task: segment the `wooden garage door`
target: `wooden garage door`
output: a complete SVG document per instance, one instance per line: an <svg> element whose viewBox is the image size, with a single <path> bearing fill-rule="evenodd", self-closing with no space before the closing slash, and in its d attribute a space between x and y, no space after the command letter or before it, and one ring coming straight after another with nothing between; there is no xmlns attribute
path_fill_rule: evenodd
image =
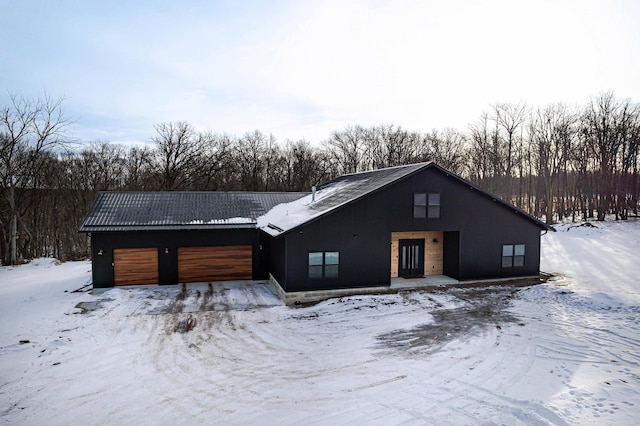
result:
<svg viewBox="0 0 640 426"><path fill-rule="evenodd" d="M183 283L190 282L201 282L252 279L252 246L248 245L238 245L236 246L179 247L178 250L178 270L179 282Z"/></svg>
<svg viewBox="0 0 640 426"><path fill-rule="evenodd" d="M113 249L114 267L114 285L158 284L158 248L138 248L134 249Z"/></svg>

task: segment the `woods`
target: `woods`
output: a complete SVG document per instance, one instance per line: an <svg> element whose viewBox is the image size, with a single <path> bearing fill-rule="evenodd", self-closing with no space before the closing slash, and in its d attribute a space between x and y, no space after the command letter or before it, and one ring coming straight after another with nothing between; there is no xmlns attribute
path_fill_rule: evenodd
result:
<svg viewBox="0 0 640 426"><path fill-rule="evenodd" d="M392 123L366 127L355 125L334 131L325 141L277 140L275 136L256 130L239 136L202 131L185 121L154 124L155 132L144 146L128 147L103 141L73 141L70 118L65 116L63 100L44 96L38 100L12 96L0 105L0 175L2 195L0 199L1 257L3 264L16 264L23 260L41 256L53 256L62 260L83 258L89 254L86 237L77 233L77 229L98 191L308 191L312 186L342 174L431 160L551 224L569 218L574 221L592 218L603 221L608 213L621 220L638 215L639 178L640 108L637 104L604 92L578 108L562 104L534 107L523 104L493 104L465 129L442 129L423 133L408 130Z"/></svg>

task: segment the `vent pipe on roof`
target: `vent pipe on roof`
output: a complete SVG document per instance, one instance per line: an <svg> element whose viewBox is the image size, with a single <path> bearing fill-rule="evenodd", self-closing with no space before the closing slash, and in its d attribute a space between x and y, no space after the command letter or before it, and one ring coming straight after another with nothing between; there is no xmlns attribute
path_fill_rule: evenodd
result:
<svg viewBox="0 0 640 426"><path fill-rule="evenodd" d="M315 200L316 194L316 186L314 186L316 185L312 186L312 202L316 201Z"/></svg>

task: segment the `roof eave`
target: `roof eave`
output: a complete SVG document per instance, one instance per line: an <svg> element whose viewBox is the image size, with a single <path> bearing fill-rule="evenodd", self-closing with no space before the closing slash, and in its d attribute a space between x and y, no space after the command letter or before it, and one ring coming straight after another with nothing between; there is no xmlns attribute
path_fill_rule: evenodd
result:
<svg viewBox="0 0 640 426"><path fill-rule="evenodd" d="M103 232L116 232L139 231L181 231L204 230L229 229L256 229L256 223L234 223L232 224L208 224L184 225L180 224L172 225L122 225L118 226L114 225L106 226L81 226L78 231L80 233Z"/></svg>

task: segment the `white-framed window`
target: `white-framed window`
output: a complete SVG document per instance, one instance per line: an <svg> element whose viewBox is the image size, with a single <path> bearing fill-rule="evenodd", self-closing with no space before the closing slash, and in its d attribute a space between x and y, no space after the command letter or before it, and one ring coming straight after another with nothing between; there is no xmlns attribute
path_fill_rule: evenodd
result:
<svg viewBox="0 0 640 426"><path fill-rule="evenodd" d="M502 268L517 267L523 267L525 264L525 244L510 244L502 246Z"/></svg>
<svg viewBox="0 0 640 426"><path fill-rule="evenodd" d="M338 278L339 270L339 252L335 251L330 252L308 252L308 277L311 279L334 278Z"/></svg>

